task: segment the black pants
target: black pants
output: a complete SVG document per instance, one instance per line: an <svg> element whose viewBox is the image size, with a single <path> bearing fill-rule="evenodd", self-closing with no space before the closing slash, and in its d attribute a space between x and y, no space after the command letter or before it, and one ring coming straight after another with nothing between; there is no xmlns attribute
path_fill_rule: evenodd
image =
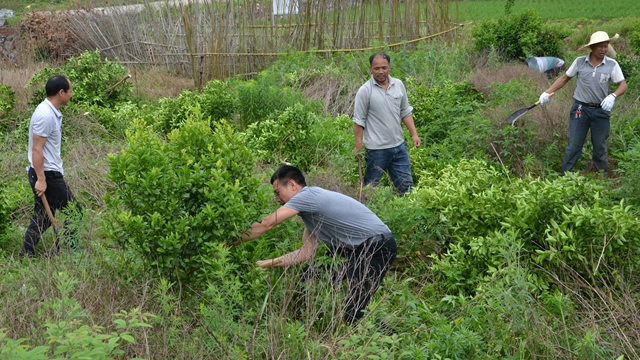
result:
<svg viewBox="0 0 640 360"><path fill-rule="evenodd" d="M28 179L34 194L34 214L26 231L21 254L32 256L35 254L35 248L40 240L42 233L50 227L51 223L44 208L42 201L35 193L35 184L37 180L37 176L34 168L29 168L28 175ZM75 203L75 198L64 180L63 175L56 171L45 171L45 176L47 184L45 195L53 213L55 216L56 211L65 208L71 200ZM81 207L76 203L77 210L81 211ZM64 234L67 235L73 235L72 231ZM68 221L65 224L65 228L69 228Z"/></svg>
<svg viewBox="0 0 640 360"><path fill-rule="evenodd" d="M397 248L395 240L391 234L377 235L368 239L364 243L354 248L342 247L331 249L336 253L347 258L346 266L344 269L346 277L348 281L348 292L345 299L344 318L346 322L351 323L357 321L364 315L363 311L366 307L377 290L387 271L390 267L395 259L397 252Z"/></svg>

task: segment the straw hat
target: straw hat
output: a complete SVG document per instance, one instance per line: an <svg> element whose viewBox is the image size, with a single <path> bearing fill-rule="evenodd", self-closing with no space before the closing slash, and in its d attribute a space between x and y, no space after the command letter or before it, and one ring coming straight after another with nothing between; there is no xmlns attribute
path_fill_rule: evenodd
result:
<svg viewBox="0 0 640 360"><path fill-rule="evenodd" d="M603 31L596 31L591 35L589 43L585 45L583 45L583 47L587 47L597 43L606 42L617 39L619 36L617 33L611 40L609 37L607 33Z"/></svg>

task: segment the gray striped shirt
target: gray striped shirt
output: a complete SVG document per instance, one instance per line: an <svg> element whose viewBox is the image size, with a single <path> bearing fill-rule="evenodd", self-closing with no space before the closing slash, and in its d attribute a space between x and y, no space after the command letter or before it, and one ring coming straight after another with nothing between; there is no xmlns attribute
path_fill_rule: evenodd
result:
<svg viewBox="0 0 640 360"><path fill-rule="evenodd" d="M358 246L371 237L382 234L391 234L390 230L373 212L360 202L346 195L317 187L306 186L289 200L284 206L297 211L305 224L306 228L318 238L337 247L346 245L353 247Z"/></svg>
<svg viewBox="0 0 640 360"><path fill-rule="evenodd" d="M573 95L574 99L585 103L600 104L603 99L609 94L609 85L610 81L618 83L624 80L624 76L618 63L613 59L605 56L602 62L594 68L589 61L589 55L587 55L576 58L565 74L569 77L573 77L577 75L577 85Z"/></svg>
<svg viewBox="0 0 640 360"><path fill-rule="evenodd" d="M354 109L354 123L364 128L364 144L367 149L384 149L396 147L405 142L402 127L402 119L412 114L413 108L409 104L406 89L401 80L389 76L389 86L386 90L378 84L373 77L361 86L356 95Z"/></svg>

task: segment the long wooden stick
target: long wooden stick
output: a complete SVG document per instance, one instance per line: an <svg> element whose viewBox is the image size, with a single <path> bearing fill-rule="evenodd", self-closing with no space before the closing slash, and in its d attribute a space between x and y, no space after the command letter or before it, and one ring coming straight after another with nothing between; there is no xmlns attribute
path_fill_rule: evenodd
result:
<svg viewBox="0 0 640 360"><path fill-rule="evenodd" d="M52 249L52 253L56 254L59 250L60 245L59 244L59 231L57 222L51 210L50 206L46 197L44 193L40 196L40 200L41 199L47 215L53 228L55 235L55 240L54 245Z"/></svg>
<svg viewBox="0 0 640 360"><path fill-rule="evenodd" d="M358 202L362 202L363 179L362 169L361 158L361 154L357 154L356 156L358 168L359 182L359 187Z"/></svg>
<svg viewBox="0 0 640 360"><path fill-rule="evenodd" d="M124 78L121 79L105 91L106 94L108 95L119 85L128 79L131 78L131 74L127 74Z"/></svg>

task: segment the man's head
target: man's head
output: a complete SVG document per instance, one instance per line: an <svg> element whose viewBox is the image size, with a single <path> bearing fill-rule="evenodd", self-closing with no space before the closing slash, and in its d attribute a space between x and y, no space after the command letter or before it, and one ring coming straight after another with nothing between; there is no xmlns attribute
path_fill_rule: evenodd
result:
<svg viewBox="0 0 640 360"><path fill-rule="evenodd" d="M304 176L300 170L293 166L283 165L275 171L270 181L273 186L273 190L279 203L284 204L287 202L305 186L306 186L306 182Z"/></svg>
<svg viewBox="0 0 640 360"><path fill-rule="evenodd" d="M47 97L54 105L58 108L66 104L71 99L72 95L72 84L65 76L61 75L57 75L50 78L45 85L45 89Z"/></svg>
<svg viewBox="0 0 640 360"><path fill-rule="evenodd" d="M387 83L390 70L390 58L388 54L380 52L381 53L376 53L370 56L369 60L370 64L370 70L373 76L377 83L382 85Z"/></svg>
<svg viewBox="0 0 640 360"><path fill-rule="evenodd" d="M606 54L608 50L610 39L607 33L603 31L597 31L591 35L589 43L585 46L589 46L593 55L597 58L596 59L602 60Z"/></svg>

